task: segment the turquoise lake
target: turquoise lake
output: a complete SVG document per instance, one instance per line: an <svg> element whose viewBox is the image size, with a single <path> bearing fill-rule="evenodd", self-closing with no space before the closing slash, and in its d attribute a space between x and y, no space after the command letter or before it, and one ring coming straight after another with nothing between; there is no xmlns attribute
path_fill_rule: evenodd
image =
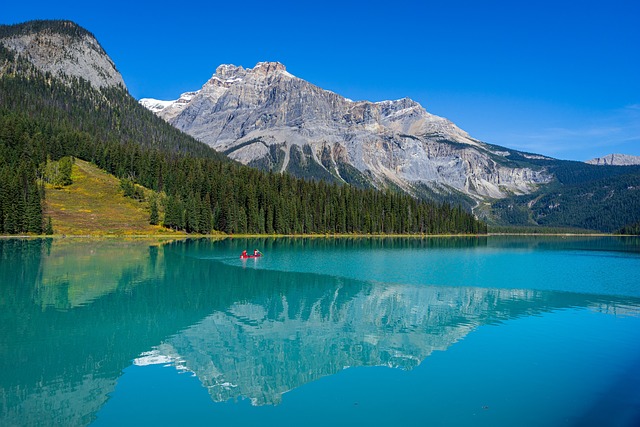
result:
<svg viewBox="0 0 640 427"><path fill-rule="evenodd" d="M210 239L192 239L167 243L119 239L0 240L0 425L115 426L407 426L640 426L640 238L600 237L489 237L466 238ZM266 256L241 261L240 251L258 249Z"/></svg>

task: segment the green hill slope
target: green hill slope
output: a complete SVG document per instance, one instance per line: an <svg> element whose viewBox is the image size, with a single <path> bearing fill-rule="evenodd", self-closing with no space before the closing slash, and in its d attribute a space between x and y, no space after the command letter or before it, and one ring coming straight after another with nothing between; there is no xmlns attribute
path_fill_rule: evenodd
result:
<svg viewBox="0 0 640 427"><path fill-rule="evenodd" d="M124 196L118 179L87 162L80 160L76 160L72 174L73 184L57 189L47 185L47 196L44 209L44 217L51 217L53 228L56 234L75 235L107 235L111 234L124 235L146 235L169 234L173 231L157 225L149 225L149 214L147 203L140 202Z"/></svg>

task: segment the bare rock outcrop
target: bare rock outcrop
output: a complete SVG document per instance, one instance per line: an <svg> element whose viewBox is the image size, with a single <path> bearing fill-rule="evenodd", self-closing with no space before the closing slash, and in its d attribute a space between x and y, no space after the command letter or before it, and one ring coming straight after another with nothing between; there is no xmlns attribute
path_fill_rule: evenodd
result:
<svg viewBox="0 0 640 427"><path fill-rule="evenodd" d="M610 154L605 156L596 158L586 161L586 163L596 165L628 166L635 165L640 165L640 156L627 155L623 154Z"/></svg>
<svg viewBox="0 0 640 427"><path fill-rule="evenodd" d="M24 57L38 69L46 73L49 73L64 80L70 77L82 78L98 89L105 87L125 86L122 76L117 70L114 64L94 36L71 21L32 21L24 24L4 27L8 30L0 39L0 43L10 50Z"/></svg>

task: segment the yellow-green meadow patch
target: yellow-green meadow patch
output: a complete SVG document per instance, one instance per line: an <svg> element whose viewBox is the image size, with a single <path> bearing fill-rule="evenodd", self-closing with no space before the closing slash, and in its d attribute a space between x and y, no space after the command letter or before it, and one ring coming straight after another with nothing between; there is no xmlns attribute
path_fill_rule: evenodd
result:
<svg viewBox="0 0 640 427"><path fill-rule="evenodd" d="M89 163L76 158L72 173L73 184L57 189L47 184L44 218L51 217L55 234L78 235L145 235L174 234L171 230L158 226L149 225L149 217L148 204L124 197L118 179Z"/></svg>

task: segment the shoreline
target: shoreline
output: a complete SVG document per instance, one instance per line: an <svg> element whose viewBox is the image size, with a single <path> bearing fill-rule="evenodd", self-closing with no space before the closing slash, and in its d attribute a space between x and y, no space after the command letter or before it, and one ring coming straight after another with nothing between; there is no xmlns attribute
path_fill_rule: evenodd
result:
<svg viewBox="0 0 640 427"><path fill-rule="evenodd" d="M604 233L498 233L476 234L234 234L230 235L222 234L179 234L174 234L69 234L63 235L59 234L49 235L0 235L0 239L96 239L118 239L122 240L153 239L165 240L178 239L204 238L221 240L226 239L275 238L391 238L419 238L486 237L505 236L538 237L640 237L636 235L627 235Z"/></svg>

